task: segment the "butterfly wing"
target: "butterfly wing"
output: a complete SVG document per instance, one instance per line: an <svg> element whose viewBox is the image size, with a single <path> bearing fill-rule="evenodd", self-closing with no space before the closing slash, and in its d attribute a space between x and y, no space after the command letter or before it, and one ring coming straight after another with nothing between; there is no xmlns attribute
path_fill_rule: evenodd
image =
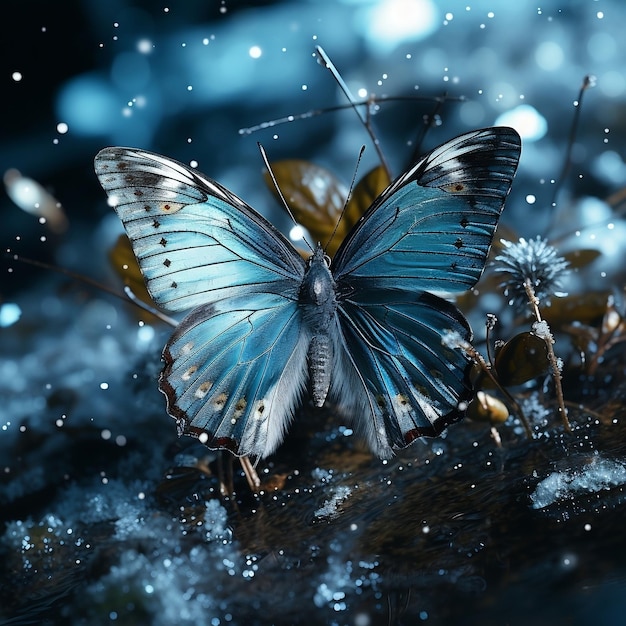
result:
<svg viewBox="0 0 626 626"><path fill-rule="evenodd" d="M338 399L347 414L358 416L357 424L372 450L382 458L389 458L395 450L402 449L420 436L437 436L450 424L463 416L463 403L471 399L471 386L468 379L469 361L462 351L455 349L442 339L447 335L471 339L471 330L465 318L453 304L427 292L417 294L388 291L378 296L385 304L359 304L348 301L342 302L338 309L343 341L339 354L342 363L330 394Z"/></svg>
<svg viewBox="0 0 626 626"><path fill-rule="evenodd" d="M158 305L170 311L193 310L179 325L163 351L165 366L158 383L167 400L168 413L177 420L179 433L197 436L209 447L229 449L238 455L267 456L280 444L304 383L308 340L297 304L298 292L304 273L304 262L289 242L260 215L224 187L176 161L148 152L127 148L106 148L95 157L95 170L127 232L151 295Z"/></svg>
<svg viewBox="0 0 626 626"><path fill-rule="evenodd" d="M429 153L396 181L377 199L340 248L333 266L339 299L338 312L342 341L340 352L341 366L331 391L353 415L359 415L359 424L372 448L384 459L422 435L434 436L463 415L463 405L471 396L468 359L449 337L469 342L472 330L458 308L428 291L456 291L472 287L482 273L494 231L519 160L520 140L516 132L507 128L489 128L460 136Z"/></svg>
<svg viewBox="0 0 626 626"><path fill-rule="evenodd" d="M333 264L335 280L345 290L398 288L409 291L461 291L471 288L481 275L496 226L518 164L521 147L519 135L512 128L492 127L464 134L433 150L394 182L379 197L340 247Z"/></svg>
<svg viewBox="0 0 626 626"><path fill-rule="evenodd" d="M213 304L199 307L182 321L166 345L163 356L165 363L159 385L167 400L168 411L177 421L179 433L197 437L210 448L228 449L239 456L248 455L264 457L272 453L281 442L304 387L306 372L306 354L310 338L303 332L297 301L275 294L256 294L249 296L228 298Z"/></svg>
<svg viewBox="0 0 626 626"><path fill-rule="evenodd" d="M152 297L161 308L174 312L183 311L228 297L245 293L292 293L300 284L304 271L304 263L291 244L265 219L224 187L177 161L149 152L129 148L111 147L100 151L95 159L95 171L115 210L123 223Z"/></svg>

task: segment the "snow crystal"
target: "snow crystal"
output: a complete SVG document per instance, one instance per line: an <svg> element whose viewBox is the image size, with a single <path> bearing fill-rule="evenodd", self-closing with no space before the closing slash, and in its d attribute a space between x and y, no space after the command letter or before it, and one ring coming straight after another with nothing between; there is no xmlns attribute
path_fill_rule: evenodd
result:
<svg viewBox="0 0 626 626"><path fill-rule="evenodd" d="M311 475L315 480L321 483L327 483L331 481L333 477L333 470L327 470L319 467L312 470Z"/></svg>
<svg viewBox="0 0 626 626"><path fill-rule="evenodd" d="M337 516L339 504L347 499L351 494L351 489L346 486L338 486L335 490L331 498L325 501L323 505L315 511L315 517L332 518Z"/></svg>
<svg viewBox="0 0 626 626"><path fill-rule="evenodd" d="M607 459L595 459L582 469L572 469L553 473L538 483L531 497L533 509L541 509L560 501L572 499L579 494L599 492L626 483L626 464L619 461Z"/></svg>
<svg viewBox="0 0 626 626"><path fill-rule="evenodd" d="M220 539L224 541L230 541L232 538L232 532L228 526L228 514L226 510L218 500L209 500L206 504L205 518L204 522L205 532L205 537L207 541Z"/></svg>
<svg viewBox="0 0 626 626"><path fill-rule="evenodd" d="M543 321L539 322L535 322L532 326L533 332L539 337L545 339L551 340L552 338L551 332L547 322Z"/></svg>

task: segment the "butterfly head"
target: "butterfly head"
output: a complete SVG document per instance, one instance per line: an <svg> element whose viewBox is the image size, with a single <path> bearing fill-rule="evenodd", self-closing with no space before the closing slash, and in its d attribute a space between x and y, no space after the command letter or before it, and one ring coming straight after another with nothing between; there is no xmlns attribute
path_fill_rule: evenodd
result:
<svg viewBox="0 0 626 626"><path fill-rule="evenodd" d="M331 262L331 258L326 253L325 249L319 241L313 253L309 257L306 264L307 270L311 268L312 265L321 263L325 264L327 268L330 268Z"/></svg>
<svg viewBox="0 0 626 626"><path fill-rule="evenodd" d="M329 306L333 311L335 306L335 285L330 268L331 259L326 255L322 245L318 244L315 250L307 261L305 273L300 289L300 303L305 306L312 305L315 307L324 306Z"/></svg>

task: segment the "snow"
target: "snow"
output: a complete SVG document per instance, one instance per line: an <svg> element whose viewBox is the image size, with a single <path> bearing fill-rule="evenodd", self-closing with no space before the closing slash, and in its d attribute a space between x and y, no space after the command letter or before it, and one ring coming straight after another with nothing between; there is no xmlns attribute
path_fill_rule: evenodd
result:
<svg viewBox="0 0 626 626"><path fill-rule="evenodd" d="M554 472L538 483L534 491L530 496L533 508L542 509L553 504L573 499L577 496L607 490L626 483L626 463L616 460L602 458L597 456L589 464L579 469L570 469Z"/></svg>
<svg viewBox="0 0 626 626"><path fill-rule="evenodd" d="M326 500L322 506L315 511L315 516L319 518L335 518L339 513L339 505L347 499L351 495L352 491L350 488L344 485L336 487L330 498Z"/></svg>

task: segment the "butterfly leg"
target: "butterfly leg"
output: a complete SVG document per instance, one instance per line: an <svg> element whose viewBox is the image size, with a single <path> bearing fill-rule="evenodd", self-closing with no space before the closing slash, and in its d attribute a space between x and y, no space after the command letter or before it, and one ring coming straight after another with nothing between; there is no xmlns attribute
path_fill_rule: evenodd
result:
<svg viewBox="0 0 626 626"><path fill-rule="evenodd" d="M216 466L217 464L217 475L219 483L220 495L225 498L230 497L234 492L234 488L232 467L233 459L232 455L226 453L226 452L219 450L217 453Z"/></svg>
<svg viewBox="0 0 626 626"><path fill-rule="evenodd" d="M239 460L242 468L246 477L249 486L251 490L254 494L257 494L261 486L261 482L257 472L254 466L251 462L249 456L243 456L239 458Z"/></svg>
<svg viewBox="0 0 626 626"><path fill-rule="evenodd" d="M220 450L217 454L217 471L220 490L220 494L224 497L230 497L234 494L233 465L235 458L230 452ZM254 466L247 455L238 458L247 481L252 493L257 494L261 486L261 482Z"/></svg>

